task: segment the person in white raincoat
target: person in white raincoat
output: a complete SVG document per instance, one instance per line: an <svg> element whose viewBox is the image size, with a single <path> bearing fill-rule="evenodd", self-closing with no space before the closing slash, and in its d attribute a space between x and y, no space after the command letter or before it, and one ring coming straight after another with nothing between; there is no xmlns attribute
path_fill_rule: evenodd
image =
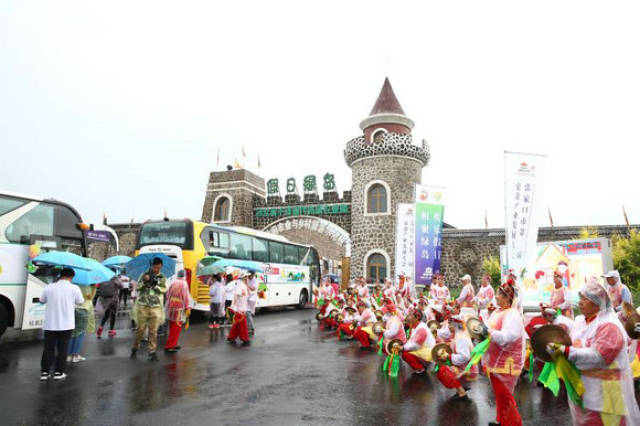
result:
<svg viewBox="0 0 640 426"><path fill-rule="evenodd" d="M548 345L547 351L564 353L576 366L580 371L585 390L582 396L583 409L568 399L574 425L627 425L640 425L640 412L635 398L627 344L627 335L612 308L607 291L597 277L591 277L580 291L579 307L582 314L576 318L570 333L573 346L569 347L554 343Z"/></svg>

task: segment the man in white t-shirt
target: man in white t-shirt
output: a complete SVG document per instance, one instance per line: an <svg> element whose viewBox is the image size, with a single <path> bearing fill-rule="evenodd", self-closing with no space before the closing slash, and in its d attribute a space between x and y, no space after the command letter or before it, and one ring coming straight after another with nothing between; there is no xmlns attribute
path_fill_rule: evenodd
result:
<svg viewBox="0 0 640 426"><path fill-rule="evenodd" d="M54 380L60 380L66 378L65 368L69 342L72 332L75 327L75 305L80 305L85 301L79 288L71 283L75 273L72 268L64 268L58 281L48 285L44 290L40 298L40 303L46 304L44 324L44 347L41 362L41 380L47 380L50 375L50 369L55 360Z"/></svg>

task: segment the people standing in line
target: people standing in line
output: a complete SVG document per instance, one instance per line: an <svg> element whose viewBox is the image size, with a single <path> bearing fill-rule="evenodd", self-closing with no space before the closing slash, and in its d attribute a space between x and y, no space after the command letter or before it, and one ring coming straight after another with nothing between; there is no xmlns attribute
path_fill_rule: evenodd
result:
<svg viewBox="0 0 640 426"><path fill-rule="evenodd" d="M128 299L131 293L131 281L129 277L125 273L123 269L118 276L122 287L120 291L120 300L123 304L123 308L126 309Z"/></svg>
<svg viewBox="0 0 640 426"><path fill-rule="evenodd" d="M220 274L215 274L210 280L210 288L209 292L210 298L210 306L209 329L215 329L220 328L220 325L224 323L225 313L225 287Z"/></svg>
<svg viewBox="0 0 640 426"><path fill-rule="evenodd" d="M247 287L249 292L248 301L248 305L246 313L248 329L248 331L251 335L255 334L254 318L257 299L258 281L254 272L250 272L246 282Z"/></svg>
<svg viewBox="0 0 640 426"><path fill-rule="evenodd" d="M231 306L234 298L235 288L237 283L232 274L226 274L225 295L225 310L227 322L232 323L232 310Z"/></svg>
<svg viewBox="0 0 640 426"><path fill-rule="evenodd" d="M86 358L80 354L84 339L86 333L93 333L95 330L95 315L92 301L96 291L95 285L83 286L78 286L84 298L84 302L80 305L75 307L75 327L72 333L68 351L67 362L71 362L75 363L85 361Z"/></svg>
<svg viewBox="0 0 640 426"><path fill-rule="evenodd" d="M164 348L165 352L176 352L181 348L178 344L179 335L190 313L190 298L189 289L185 277L185 270L178 270L177 277L173 281L166 293L166 316L169 322L169 334Z"/></svg>
<svg viewBox="0 0 640 426"><path fill-rule="evenodd" d="M51 366L55 363L53 379L58 381L67 377L65 372L67 352L69 348L69 341L75 326L75 306L84 303L84 298L79 288L71 283L75 273L72 268L63 268L58 281L46 286L40 298L40 303L46 305L45 315L43 327L44 331L44 345L41 363L41 370L40 381L49 379Z"/></svg>
<svg viewBox="0 0 640 426"><path fill-rule="evenodd" d="M109 337L113 337L116 335L115 324L119 301L119 293L122 286L118 276L115 275L108 281L101 283L98 292L99 297L98 301L104 309L104 314L99 327L96 332L98 338L101 338L102 333L107 320L109 321Z"/></svg>
<svg viewBox="0 0 640 426"><path fill-rule="evenodd" d="M246 316L246 312L248 308L248 304L249 290L246 284L248 281L249 274L246 272L241 272L241 280L236 281L234 296L231 308L234 312L233 323L228 335L227 340L228 343L235 343L236 339L241 338L244 347L250 345Z"/></svg>
<svg viewBox="0 0 640 426"><path fill-rule="evenodd" d="M137 285L137 297L136 302L133 308L133 316L137 326L136 333L131 353L131 359L136 358L138 349L146 331L148 331L148 361L158 361L156 352L157 344L157 333L159 325L164 321L163 308L163 297L166 290L166 278L161 271L164 262L159 258L154 258L150 269L143 274Z"/></svg>

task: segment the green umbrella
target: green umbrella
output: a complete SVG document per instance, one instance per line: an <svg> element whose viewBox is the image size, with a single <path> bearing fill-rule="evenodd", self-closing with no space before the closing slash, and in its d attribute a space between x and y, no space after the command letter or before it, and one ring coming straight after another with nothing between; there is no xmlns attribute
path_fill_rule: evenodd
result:
<svg viewBox="0 0 640 426"><path fill-rule="evenodd" d="M224 273L225 271L224 267L219 266L213 264L222 258L215 256L206 256L199 261L196 274L198 276L203 276Z"/></svg>

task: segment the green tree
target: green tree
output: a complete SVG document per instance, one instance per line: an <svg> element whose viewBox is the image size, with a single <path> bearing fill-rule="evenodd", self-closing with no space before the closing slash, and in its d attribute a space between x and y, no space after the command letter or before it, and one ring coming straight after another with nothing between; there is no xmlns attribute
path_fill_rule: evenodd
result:
<svg viewBox="0 0 640 426"><path fill-rule="evenodd" d="M494 287L500 285L501 279L501 270L500 263L498 258L494 256L490 256L483 259L482 268L483 272L489 274L491 277L491 285Z"/></svg>
<svg viewBox="0 0 640 426"><path fill-rule="evenodd" d="M598 238L599 236L598 227L587 226L582 228L581 229L578 236L578 237L573 239L585 239Z"/></svg>
<svg viewBox="0 0 640 426"><path fill-rule="evenodd" d="M612 236L612 249L614 268L619 272L624 283L637 292L640 286L640 232L634 229L630 229L628 236L616 235Z"/></svg>

